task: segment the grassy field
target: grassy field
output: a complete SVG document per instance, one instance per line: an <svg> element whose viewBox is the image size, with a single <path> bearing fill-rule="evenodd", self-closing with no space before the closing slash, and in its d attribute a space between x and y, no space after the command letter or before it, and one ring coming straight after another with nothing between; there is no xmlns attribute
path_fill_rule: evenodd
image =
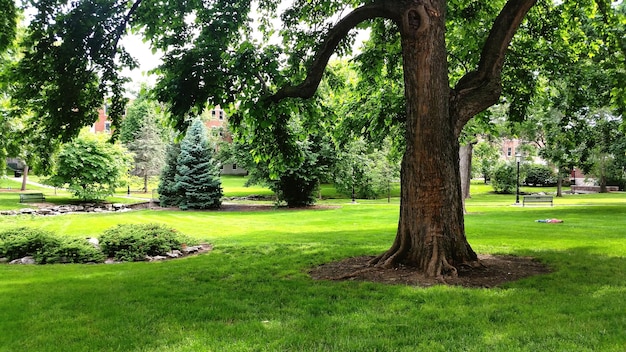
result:
<svg viewBox="0 0 626 352"><path fill-rule="evenodd" d="M328 200L321 203L338 206L322 210L280 210L251 212L208 212L148 210L120 214L74 215L51 217L0 217L0 229L18 226L42 227L70 237L93 236L118 223L138 223L155 222L169 225L187 234L213 243L216 249L208 255L167 262L106 265L0 266L0 351L450 351L626 351L626 194L574 195L556 199L555 206L514 207L515 196L492 195L483 185L474 183L465 223L469 240L476 252L533 256L555 270L551 274L529 278L490 290L440 286L426 288L358 282L328 282L311 280L306 271L317 265L352 256L379 254L392 244L398 220L398 199L371 201ZM562 218L563 224L535 223L535 219ZM16 207L1 200L0 205Z"/></svg>

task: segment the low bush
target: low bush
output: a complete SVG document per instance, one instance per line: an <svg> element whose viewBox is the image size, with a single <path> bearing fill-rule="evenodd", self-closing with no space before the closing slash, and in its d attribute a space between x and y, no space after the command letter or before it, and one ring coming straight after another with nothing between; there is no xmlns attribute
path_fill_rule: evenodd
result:
<svg viewBox="0 0 626 352"><path fill-rule="evenodd" d="M496 193L505 194L510 194L514 192L516 188L516 169L513 164L509 163L502 163L497 165L492 174L491 183L493 188Z"/></svg>
<svg viewBox="0 0 626 352"><path fill-rule="evenodd" d="M33 228L21 227L0 232L0 256L12 260L29 256L33 258L37 264L66 263L78 263L101 262L105 259L100 250L96 248L85 240L74 239L64 240L56 236L51 232L45 230Z"/></svg>
<svg viewBox="0 0 626 352"><path fill-rule="evenodd" d="M526 167L525 171L526 175L524 183L530 186L553 186L557 184L556 176L555 172L549 167L545 165L533 164Z"/></svg>
<svg viewBox="0 0 626 352"><path fill-rule="evenodd" d="M102 234L99 240L103 254L108 257L113 257L117 260L126 261L137 261L144 260L146 256L150 256L163 255L176 249L181 250L183 244L190 244L188 238L175 230L159 224L121 224L107 230Z"/></svg>

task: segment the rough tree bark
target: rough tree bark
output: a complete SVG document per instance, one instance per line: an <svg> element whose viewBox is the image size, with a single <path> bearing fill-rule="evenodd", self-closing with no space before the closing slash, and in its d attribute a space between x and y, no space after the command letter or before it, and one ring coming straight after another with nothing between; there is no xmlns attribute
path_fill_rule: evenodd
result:
<svg viewBox="0 0 626 352"><path fill-rule="evenodd" d="M477 261L477 257L465 238L459 164L459 143L455 133L456 121L450 118L449 97L450 93L445 40L445 1L415 2L404 11L399 27L401 32L405 88L405 95L407 103L406 148L402 164L400 217L396 239L389 250L374 260L372 264L388 267L401 263L417 267L428 276L439 276L443 274L456 274L458 265Z"/></svg>
<svg viewBox="0 0 626 352"><path fill-rule="evenodd" d="M338 23L329 33L327 39L321 46L304 82L297 86L282 87L269 101L279 101L288 97L310 97L317 89L327 62L340 39L360 22L379 17L388 18L396 23L401 34L407 112L406 131L406 148L402 163L400 216L396 238L390 249L371 261L372 266L390 267L402 264L416 267L428 276L456 275L458 266L477 264L478 258L465 237L459 159L459 134L467 122L475 115L497 102L501 92L501 73L506 50L516 30L535 0L509 0L494 23L482 52L478 68L462 78L454 89L449 87L445 33L446 0L409 0L389 1L376 1L355 10Z"/></svg>

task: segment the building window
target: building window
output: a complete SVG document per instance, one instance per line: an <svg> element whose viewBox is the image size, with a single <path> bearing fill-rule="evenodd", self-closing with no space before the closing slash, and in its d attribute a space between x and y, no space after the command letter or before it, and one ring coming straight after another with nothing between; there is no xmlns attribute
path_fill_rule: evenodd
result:
<svg viewBox="0 0 626 352"><path fill-rule="evenodd" d="M512 148L509 147L507 150L507 156L510 157L512 156Z"/></svg>
<svg viewBox="0 0 626 352"><path fill-rule="evenodd" d="M216 114L216 111L215 110L211 110L212 119L213 118L214 118Z"/></svg>
<svg viewBox="0 0 626 352"><path fill-rule="evenodd" d="M105 123L104 128L105 132L110 133L111 131L111 122L109 121L105 121Z"/></svg>
<svg viewBox="0 0 626 352"><path fill-rule="evenodd" d="M237 164L233 164L232 169L235 170L237 169Z"/></svg>
<svg viewBox="0 0 626 352"><path fill-rule="evenodd" d="M224 112L220 110L219 113L219 120L223 120L224 116Z"/></svg>

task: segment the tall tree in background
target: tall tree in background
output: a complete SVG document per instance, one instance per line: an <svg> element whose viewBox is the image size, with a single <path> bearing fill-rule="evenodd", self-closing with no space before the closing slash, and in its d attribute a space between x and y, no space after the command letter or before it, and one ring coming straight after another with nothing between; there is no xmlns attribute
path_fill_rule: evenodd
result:
<svg viewBox="0 0 626 352"><path fill-rule="evenodd" d="M159 174L165 162L164 153L165 155L165 145L156 122L153 117L148 117L143 122L140 129L135 132L133 140L128 145L129 151L133 153L134 161L134 167L132 171L133 175L141 177L144 181L144 185L143 189L144 193L148 193L148 180L150 176L154 176Z"/></svg>
<svg viewBox="0 0 626 352"><path fill-rule="evenodd" d="M222 194L221 181L219 177L219 166L213 155L215 153L212 146L208 142L208 133L203 123L200 119L195 119L191 125L180 145L180 153L177 158L176 174L175 179L175 188L178 194L183 195L178 207L184 210L189 209L215 209L220 207Z"/></svg>

